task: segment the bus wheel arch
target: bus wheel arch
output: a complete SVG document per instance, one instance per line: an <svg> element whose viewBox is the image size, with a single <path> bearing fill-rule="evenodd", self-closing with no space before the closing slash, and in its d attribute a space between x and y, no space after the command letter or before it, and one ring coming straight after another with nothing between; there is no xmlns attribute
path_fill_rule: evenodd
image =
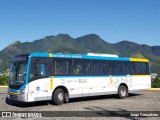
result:
<svg viewBox="0 0 160 120"><path fill-rule="evenodd" d="M121 83L118 88L118 97L121 99L123 99L127 97L128 95L128 88L127 84L123 83Z"/></svg>
<svg viewBox="0 0 160 120"><path fill-rule="evenodd" d="M67 103L67 102L69 102L69 92L68 92L68 89L65 86L59 86L55 88L55 90L53 91L53 93L52 93L52 100L53 100L54 104L59 105L63 104L63 102ZM58 96L60 96L64 98L61 98L62 100L59 101L59 99ZM60 93L61 95L59 95ZM62 96L63 95L63 96Z"/></svg>

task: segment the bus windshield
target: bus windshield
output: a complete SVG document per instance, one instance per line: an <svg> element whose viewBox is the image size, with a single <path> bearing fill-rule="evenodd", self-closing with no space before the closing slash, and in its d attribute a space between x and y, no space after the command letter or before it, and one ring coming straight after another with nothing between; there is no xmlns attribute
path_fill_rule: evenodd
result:
<svg viewBox="0 0 160 120"><path fill-rule="evenodd" d="M12 87L19 87L25 83L26 78L27 64L25 63L13 63L11 66L10 70L9 81L9 86Z"/></svg>

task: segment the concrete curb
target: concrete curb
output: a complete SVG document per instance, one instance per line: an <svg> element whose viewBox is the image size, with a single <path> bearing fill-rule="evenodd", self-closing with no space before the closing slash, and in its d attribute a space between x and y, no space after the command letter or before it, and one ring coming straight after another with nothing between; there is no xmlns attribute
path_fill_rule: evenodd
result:
<svg viewBox="0 0 160 120"><path fill-rule="evenodd" d="M0 86L0 88L8 88L8 86Z"/></svg>
<svg viewBox="0 0 160 120"><path fill-rule="evenodd" d="M147 89L144 90L151 91L160 91L160 88L149 88Z"/></svg>

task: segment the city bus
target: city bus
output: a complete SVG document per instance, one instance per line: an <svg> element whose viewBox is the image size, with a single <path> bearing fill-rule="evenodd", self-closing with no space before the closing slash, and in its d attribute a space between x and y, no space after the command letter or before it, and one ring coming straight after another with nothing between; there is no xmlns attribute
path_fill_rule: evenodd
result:
<svg viewBox="0 0 160 120"><path fill-rule="evenodd" d="M96 96L112 94L116 94L120 99L127 98L128 94L139 90L143 90L147 88L151 88L150 64L148 59L122 57L117 56L119 55L90 53L86 54L73 54L51 53L29 53L31 54L18 55L13 58L12 63L10 70L9 80L8 85L8 98L11 100L26 102L42 101L47 100L51 100L56 105L60 105L69 102L70 98L82 97L91 96Z"/></svg>

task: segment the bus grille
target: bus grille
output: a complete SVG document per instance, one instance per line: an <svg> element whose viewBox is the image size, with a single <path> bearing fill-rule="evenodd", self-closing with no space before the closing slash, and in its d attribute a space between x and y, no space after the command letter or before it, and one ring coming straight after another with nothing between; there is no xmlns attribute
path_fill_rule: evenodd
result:
<svg viewBox="0 0 160 120"><path fill-rule="evenodd" d="M10 94L9 96L11 100L16 100L17 101L18 100L18 96L16 95Z"/></svg>

